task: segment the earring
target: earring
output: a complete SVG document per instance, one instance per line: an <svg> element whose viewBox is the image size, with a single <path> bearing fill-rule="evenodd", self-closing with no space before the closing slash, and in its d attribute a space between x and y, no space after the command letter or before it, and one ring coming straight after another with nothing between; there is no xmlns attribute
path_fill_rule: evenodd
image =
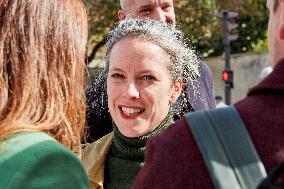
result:
<svg viewBox="0 0 284 189"><path fill-rule="evenodd" d="M172 97L169 101L168 105L171 107L173 103L173 99Z"/></svg>

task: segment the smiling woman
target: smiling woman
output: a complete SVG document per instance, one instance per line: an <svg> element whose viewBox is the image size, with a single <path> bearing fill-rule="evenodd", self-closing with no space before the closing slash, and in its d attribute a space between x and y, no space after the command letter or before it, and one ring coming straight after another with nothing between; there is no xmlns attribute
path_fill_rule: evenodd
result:
<svg viewBox="0 0 284 189"><path fill-rule="evenodd" d="M127 38L120 41L115 44L110 54L109 67L107 82L108 105L112 118L119 130L124 136L131 137L139 137L151 132L153 130L159 125L168 114L171 103L179 96L182 84L180 79L173 84L167 66L169 59L164 50L157 45L145 40ZM125 51L128 46L129 50Z"/></svg>
<svg viewBox="0 0 284 189"><path fill-rule="evenodd" d="M108 106L113 122L113 126L114 132L91 144L84 150L83 157L83 163L89 174L90 182L92 188L130 188L138 171L142 168L144 161L144 154L145 144L148 139L166 129L173 121L171 110L171 106L180 94L182 89L183 82L187 80L194 81L198 73L197 64L198 60L193 51L188 46L180 31L164 23L154 20L147 20L132 19L121 21L118 25L109 35L107 44L106 67L104 71L107 82Z"/></svg>

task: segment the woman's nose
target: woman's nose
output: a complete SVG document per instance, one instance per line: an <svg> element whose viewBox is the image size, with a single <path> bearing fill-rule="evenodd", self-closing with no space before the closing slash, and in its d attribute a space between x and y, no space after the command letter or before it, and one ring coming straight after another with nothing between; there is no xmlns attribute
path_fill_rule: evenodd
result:
<svg viewBox="0 0 284 189"><path fill-rule="evenodd" d="M136 84L132 82L127 84L126 93L125 93L127 98L132 98L130 99L137 98L135 99L139 98L139 91L136 85L134 85Z"/></svg>

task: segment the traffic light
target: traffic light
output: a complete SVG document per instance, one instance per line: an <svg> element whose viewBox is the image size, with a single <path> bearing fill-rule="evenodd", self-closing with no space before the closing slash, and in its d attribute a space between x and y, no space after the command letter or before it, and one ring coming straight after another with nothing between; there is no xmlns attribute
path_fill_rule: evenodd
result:
<svg viewBox="0 0 284 189"><path fill-rule="evenodd" d="M223 11L222 11L223 29L223 43L225 44L229 44L230 41L234 41L238 39L238 35L235 33L237 33L235 29L238 28L238 25L239 24L230 22L230 20L237 17L238 15L239 14L235 12Z"/></svg>
<svg viewBox="0 0 284 189"><path fill-rule="evenodd" d="M233 88L233 71L231 70L224 70L222 74L222 79L225 81L226 87L227 85L231 88Z"/></svg>
<svg viewBox="0 0 284 189"><path fill-rule="evenodd" d="M235 30L238 26L238 24L231 23L230 21L238 16L238 13L235 12L223 11L219 13L218 12L217 16L222 19L223 25L223 30L222 41L224 49L225 66L222 77L225 82L225 100L226 104L231 104L231 90L233 87L233 71L231 70L230 61L230 41L233 41L238 39L238 35L236 35L236 30Z"/></svg>
<svg viewBox="0 0 284 189"><path fill-rule="evenodd" d="M223 25L223 44L229 44L230 41L234 41L238 39L237 31L236 29L238 28L238 24L236 23L231 22L234 18L238 17L239 14L236 12L225 11L221 11L221 12L216 14L216 16L222 19Z"/></svg>

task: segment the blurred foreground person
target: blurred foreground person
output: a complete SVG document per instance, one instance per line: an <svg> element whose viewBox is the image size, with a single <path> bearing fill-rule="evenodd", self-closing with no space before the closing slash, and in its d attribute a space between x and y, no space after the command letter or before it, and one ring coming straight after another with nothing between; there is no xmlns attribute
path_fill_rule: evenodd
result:
<svg viewBox="0 0 284 189"><path fill-rule="evenodd" d="M91 188L106 188L123 189L130 188L139 170L143 167L145 144L148 139L161 132L170 125L173 121L172 105L181 93L183 82L193 82L196 78L198 74L198 70L197 66L198 60L193 50L189 48L182 32L162 22L155 20L149 20L129 19L120 22L118 26L111 32L107 43L106 68L104 72L107 82L108 106L113 122L113 132L103 137L97 141L89 145L83 152L83 164L88 172ZM183 71L186 66L187 72Z"/></svg>
<svg viewBox="0 0 284 189"><path fill-rule="evenodd" d="M269 52L273 68L273 72L269 75L260 83L249 91L247 97L234 105L249 134L257 152L267 172L269 172L282 161L284 161L284 121L283 117L284 113L284 26L284 0L267 0L267 6L270 13L268 29L268 36ZM214 188L213 183L214 178L210 179L209 173L195 139L192 128L189 121L184 118L172 125L166 130L158 136L151 139L146 146L146 154L144 167L138 175L133 187L134 189L149 188L190 188L207 189ZM284 188L284 180L282 174L282 180L277 180L279 188ZM239 152L236 158L246 156L246 154ZM242 142L235 139L234 144ZM211 162L216 165L219 163L213 160ZM209 112L216 112L221 110L219 109ZM222 179L226 181L226 174ZM221 115L219 119L224 119ZM204 137L204 142L208 139ZM235 188L232 186L226 188ZM221 167L225 165L218 165Z"/></svg>
<svg viewBox="0 0 284 189"><path fill-rule="evenodd" d="M215 103L213 89L212 73L208 65L199 60L198 65L199 75L197 79L194 83L184 83L182 93L173 105L174 120L179 120L186 112L201 110L206 110L215 108ZM87 119L87 124L89 131L88 142L92 142L109 133L112 131L111 116L109 113L107 98L107 94L105 86L105 78L100 74L91 85L87 89L88 108ZM120 0L121 10L118 11L118 16L120 20L135 18L144 19L146 18L159 20L174 26L176 22L174 8L174 0Z"/></svg>
<svg viewBox="0 0 284 189"><path fill-rule="evenodd" d="M71 150L81 156L80 143L85 123L85 101L84 92L85 86L84 65L88 27L86 10L83 3L79 0L0 0L0 7L0 189L16 189L49 188L56 189L60 188L69 189L88 188L87 176L77 156Z"/></svg>

